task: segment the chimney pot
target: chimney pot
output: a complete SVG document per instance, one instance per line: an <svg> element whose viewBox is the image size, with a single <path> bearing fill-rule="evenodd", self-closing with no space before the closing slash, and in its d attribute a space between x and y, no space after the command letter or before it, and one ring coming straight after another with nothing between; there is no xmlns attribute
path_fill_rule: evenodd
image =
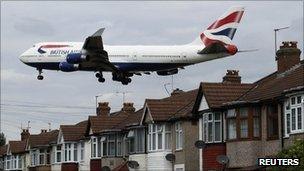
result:
<svg viewBox="0 0 304 171"><path fill-rule="evenodd" d="M171 96L173 96L184 92L185 91L178 89L180 88L176 88L176 89L172 91Z"/></svg>

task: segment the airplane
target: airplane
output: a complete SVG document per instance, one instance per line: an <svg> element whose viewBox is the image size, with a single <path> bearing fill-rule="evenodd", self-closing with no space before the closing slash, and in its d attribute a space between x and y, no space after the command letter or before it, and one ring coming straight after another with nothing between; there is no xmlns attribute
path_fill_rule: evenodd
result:
<svg viewBox="0 0 304 171"><path fill-rule="evenodd" d="M215 21L192 42L184 45L158 46L145 46L141 45L131 46L115 46L103 45L102 36L104 29L103 27L90 36L83 42L44 42L35 44L23 53L19 58L23 63L37 69L39 73L36 79L43 80L42 70L57 70L65 72L84 71L93 71L99 82L104 82L103 72L111 72L113 81L118 81L125 85L131 82L131 77L135 75L149 74L155 72L161 76L177 74L179 69L183 69L187 66L207 61L221 58L231 56L241 51L233 43L231 43L244 12L244 7L232 7Z"/></svg>

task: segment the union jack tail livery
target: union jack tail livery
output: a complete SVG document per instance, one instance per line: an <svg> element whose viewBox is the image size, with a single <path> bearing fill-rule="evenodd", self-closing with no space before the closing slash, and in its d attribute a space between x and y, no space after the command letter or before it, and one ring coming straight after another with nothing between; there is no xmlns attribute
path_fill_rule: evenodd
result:
<svg viewBox="0 0 304 171"><path fill-rule="evenodd" d="M228 53L232 55L238 52L237 48L234 44L233 46L232 40L235 34L238 24L239 24L244 12L244 7L232 7L225 13L221 16L206 29L208 30L203 31L198 39L191 44L202 44L206 47L199 53L204 54L217 53L222 51Z"/></svg>

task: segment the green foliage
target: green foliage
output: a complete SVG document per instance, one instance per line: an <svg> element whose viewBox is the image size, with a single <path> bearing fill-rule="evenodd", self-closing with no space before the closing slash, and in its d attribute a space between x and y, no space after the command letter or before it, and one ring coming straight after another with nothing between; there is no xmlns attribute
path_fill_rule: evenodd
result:
<svg viewBox="0 0 304 171"><path fill-rule="evenodd" d="M6 144L6 139L4 133L0 133L0 146L2 146Z"/></svg>
<svg viewBox="0 0 304 171"><path fill-rule="evenodd" d="M279 152L276 157L279 158L297 158L301 161L300 162L299 166L285 166L287 167L279 166L271 168L271 170L276 170L293 171L304 171L304 140L297 140L292 146Z"/></svg>

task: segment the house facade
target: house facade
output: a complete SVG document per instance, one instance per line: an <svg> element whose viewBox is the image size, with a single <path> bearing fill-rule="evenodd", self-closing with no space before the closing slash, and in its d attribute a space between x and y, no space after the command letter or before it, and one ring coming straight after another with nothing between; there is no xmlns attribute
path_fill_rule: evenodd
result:
<svg viewBox="0 0 304 171"><path fill-rule="evenodd" d="M198 133L198 126L192 117L191 112L194 102L196 96L197 90L194 90L186 92L176 89L169 97L161 99L146 99L144 107L143 115L140 123L147 126L147 170L197 170L199 165L198 158L198 150L194 148L194 143L197 139Z"/></svg>
<svg viewBox="0 0 304 171"><path fill-rule="evenodd" d="M222 104L236 99L249 90L252 86L252 84L245 83L241 83L241 78L237 70L228 70L222 81L217 83L203 82L200 85L194 107L192 112L194 116L199 118L199 140L203 141L206 144L204 148L199 149L200 170L220 170L224 167L219 163L217 162L216 158L221 155L226 155L226 110Z"/></svg>

